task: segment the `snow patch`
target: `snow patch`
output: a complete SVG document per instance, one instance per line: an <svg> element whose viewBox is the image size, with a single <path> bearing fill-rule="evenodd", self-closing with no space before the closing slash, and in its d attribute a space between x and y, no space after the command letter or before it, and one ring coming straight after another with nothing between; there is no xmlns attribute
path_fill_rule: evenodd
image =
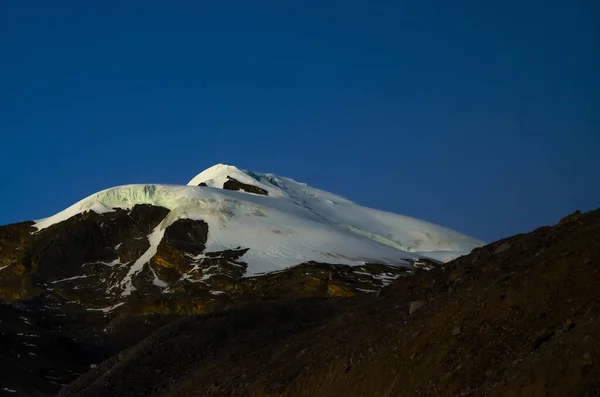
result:
<svg viewBox="0 0 600 397"><path fill-rule="evenodd" d="M376 274L372 275L373 279L379 280L382 282L383 286L386 286L390 284L395 280L401 276L398 274L384 273L386 274L382 273L380 274Z"/></svg>
<svg viewBox="0 0 600 397"><path fill-rule="evenodd" d="M121 263L119 258L118 258L108 262L100 261L84 263L83 266L95 264L99 264L104 265L109 267L113 267L117 265L121 265L123 263Z"/></svg>
<svg viewBox="0 0 600 397"><path fill-rule="evenodd" d="M34 334L30 334L18 333L15 335L29 337L34 337L38 338L41 336Z"/></svg>
<svg viewBox="0 0 600 397"><path fill-rule="evenodd" d="M59 283L72 280L78 279L85 278L89 277L89 275L78 275L80 276L75 276L58 280L52 281L49 283L54 284Z"/></svg>
<svg viewBox="0 0 600 397"><path fill-rule="evenodd" d="M128 297L135 288L132 282L132 277L139 273L143 268L145 264L149 263L156 253L159 245L164 235L166 227L164 225L164 220L157 226L156 226L152 233L147 236L150 245L146 252L140 256L130 268L125 277L121 280L120 285L123 289L122 295ZM155 280L158 278L154 272Z"/></svg>
<svg viewBox="0 0 600 397"><path fill-rule="evenodd" d="M125 304L125 302L121 302L114 305L107 307L103 308L99 308L95 309L96 308L91 308L85 309L88 311L100 311L104 313L107 313L115 309L116 308L121 306Z"/></svg>

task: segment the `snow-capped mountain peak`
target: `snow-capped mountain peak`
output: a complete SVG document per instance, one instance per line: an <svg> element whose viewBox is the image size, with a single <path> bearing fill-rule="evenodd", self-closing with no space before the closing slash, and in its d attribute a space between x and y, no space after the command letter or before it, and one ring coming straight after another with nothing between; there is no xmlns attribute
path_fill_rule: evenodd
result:
<svg viewBox="0 0 600 397"><path fill-rule="evenodd" d="M284 177L241 170L234 166L218 164L195 176L186 186L168 185L125 185L101 191L82 200L56 215L37 221L34 225L39 231L89 211L104 214L120 210L132 210L137 204L165 208L168 212L146 237L149 248L130 265L126 274L118 285L126 294L134 289L132 280L152 261L164 239L165 234L181 220L190 220L205 223L208 229L202 255L194 254L195 258L219 256L218 252L239 252L238 265L243 266L245 275L249 276L281 270L298 264L310 262L355 265L370 263L401 266L409 266L412 261L425 257L441 261L447 261L468 252L483 243L464 235L440 226L405 216L375 210L358 205L347 199ZM154 286L165 287L169 285L154 272ZM118 258L107 258L118 262Z"/></svg>
<svg viewBox="0 0 600 397"><path fill-rule="evenodd" d="M228 181L235 180L247 185L259 187L265 191L267 196L283 198L291 198L297 200L301 200L311 198L331 201L336 202L351 203L351 201L343 197L321 190L313 188L304 183L298 182L292 179L268 173L261 173L243 170L231 165L218 164L203 171L188 182L188 186L194 186L205 185L211 187L223 188Z"/></svg>
<svg viewBox="0 0 600 397"><path fill-rule="evenodd" d="M265 184L251 176L249 172L241 170L234 166L223 164L218 164L203 171L194 177L187 185L190 186L196 186L203 185L211 187L223 188L227 182L233 179L245 184L259 187L265 190L270 196L279 197L285 197L286 195L276 186L268 182Z"/></svg>

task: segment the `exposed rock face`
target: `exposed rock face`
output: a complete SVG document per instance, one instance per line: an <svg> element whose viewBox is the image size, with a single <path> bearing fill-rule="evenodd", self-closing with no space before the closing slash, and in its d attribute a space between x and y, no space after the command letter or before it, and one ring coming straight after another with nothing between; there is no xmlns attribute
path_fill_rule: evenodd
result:
<svg viewBox="0 0 600 397"><path fill-rule="evenodd" d="M192 258L202 253L204 249L208 234L208 226L205 222L186 219L180 219L175 222L166 229L164 236L159 245L156 255L152 258L151 263L152 268L157 272L160 279L169 282L174 282L180 279L185 273L193 271Z"/></svg>
<svg viewBox="0 0 600 397"><path fill-rule="evenodd" d="M0 273L1 277L0 282L0 301L9 301L22 299L27 296L31 288L30 279L26 276L31 273L31 256L27 254L31 241L31 234L34 230L32 221L0 227Z"/></svg>
<svg viewBox="0 0 600 397"><path fill-rule="evenodd" d="M241 182L229 176L228 176L226 181L223 185L223 189L232 190L242 190L246 192L264 195L268 195L268 192L262 188L252 185Z"/></svg>
<svg viewBox="0 0 600 397"><path fill-rule="evenodd" d="M199 289L210 291L228 289L234 293L243 287L232 288L234 284L245 284L249 282L242 278L247 265L240 259L248 249L243 247L215 252L205 252L205 245L209 234L208 225L201 220L181 219L177 220L167 227L154 255L140 265L139 271L131 273L131 269L150 248L149 236L170 213L166 208L146 205L137 205L130 211L117 209L113 212L101 214L87 212L37 232L30 222L0 227L1 260L0 279L0 298L5 302L34 297L50 289L59 296L85 305L108 306L120 303L128 303L123 294L125 281L130 276L135 299L153 300L155 295L162 296L163 292L157 284L169 285L171 291L184 295L190 291L197 293ZM353 272L365 273L369 281L361 282L355 286L369 291L381 288L407 269L373 264L360 267L339 267L347 270L341 273L350 282L366 277ZM329 272L336 267L328 266ZM288 274L296 274L295 269Z"/></svg>

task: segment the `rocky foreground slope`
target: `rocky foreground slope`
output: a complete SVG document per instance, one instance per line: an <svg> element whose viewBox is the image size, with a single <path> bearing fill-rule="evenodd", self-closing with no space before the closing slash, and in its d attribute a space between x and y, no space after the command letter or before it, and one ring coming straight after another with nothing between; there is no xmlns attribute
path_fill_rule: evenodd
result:
<svg viewBox="0 0 600 397"><path fill-rule="evenodd" d="M598 396L600 390L600 210L584 214L575 213L554 227L546 227L491 244L446 265L427 270L417 269L408 277L398 279L379 294L343 299L303 299L253 302L237 309L178 320L165 326L134 346L114 356L64 389L63 396L409 396Z"/></svg>
<svg viewBox="0 0 600 397"><path fill-rule="evenodd" d="M259 300L238 308L206 315L182 318L163 327L130 348L117 354L75 381L61 392L61 396L476 396L598 396L600 390L600 209L586 214L575 213L553 227L542 227L529 234L515 236L481 248L448 264L427 270L415 268L409 277L400 278L377 294L350 298Z"/></svg>

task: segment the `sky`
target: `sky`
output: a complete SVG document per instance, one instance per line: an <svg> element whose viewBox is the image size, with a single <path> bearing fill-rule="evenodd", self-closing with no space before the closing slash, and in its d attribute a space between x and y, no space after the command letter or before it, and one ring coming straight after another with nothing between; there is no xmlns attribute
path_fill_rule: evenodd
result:
<svg viewBox="0 0 600 397"><path fill-rule="evenodd" d="M0 2L0 135L1 165L0 224L46 217L101 189L128 183L186 184L195 174L219 162L235 165L240 168L286 176L347 197L360 204L431 221L489 242L553 223L577 209L585 211L600 207L600 3L593 0L524 0L264 1L229 0L217 1L6 1Z"/></svg>

